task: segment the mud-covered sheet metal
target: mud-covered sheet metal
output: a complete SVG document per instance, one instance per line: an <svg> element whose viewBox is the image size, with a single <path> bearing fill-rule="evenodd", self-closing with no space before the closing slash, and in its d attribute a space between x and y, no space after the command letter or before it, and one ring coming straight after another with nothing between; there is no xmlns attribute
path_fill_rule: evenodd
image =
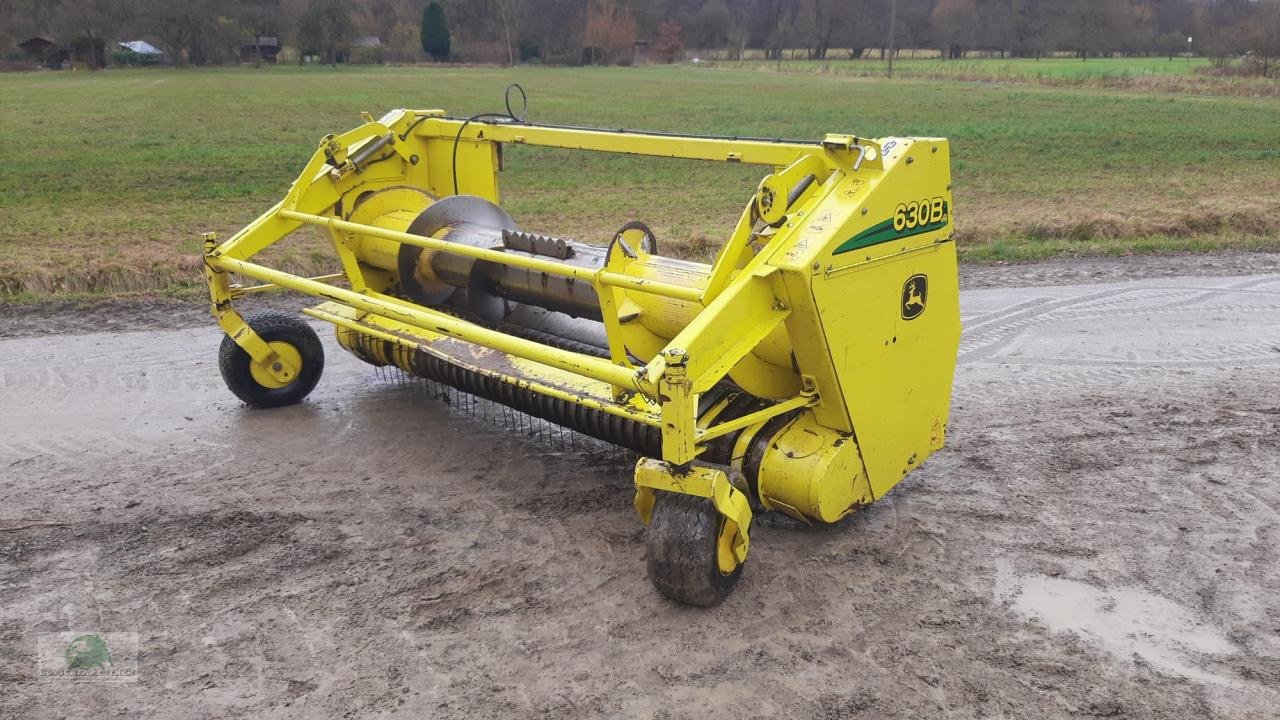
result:
<svg viewBox="0 0 1280 720"><path fill-rule="evenodd" d="M597 410L655 427L660 425L658 409L649 405L642 396L634 395L622 401L615 401L609 385L486 347L425 330L391 319L359 311L335 302L327 302L305 310L307 314L355 332L392 342L404 347L419 351L472 372L499 380L529 392L557 397Z"/></svg>

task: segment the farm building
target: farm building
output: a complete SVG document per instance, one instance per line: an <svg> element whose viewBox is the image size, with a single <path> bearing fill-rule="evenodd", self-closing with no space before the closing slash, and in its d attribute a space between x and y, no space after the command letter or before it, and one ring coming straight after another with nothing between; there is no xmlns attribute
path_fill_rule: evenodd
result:
<svg viewBox="0 0 1280 720"><path fill-rule="evenodd" d="M48 36L33 36L18 45L32 63L47 67L58 68L70 58L70 47Z"/></svg>
<svg viewBox="0 0 1280 720"><path fill-rule="evenodd" d="M260 36L255 41L242 45L240 49L240 61L245 62L253 62L260 61L270 63L275 63L281 48L278 37Z"/></svg>
<svg viewBox="0 0 1280 720"><path fill-rule="evenodd" d="M145 65L155 65L164 62L165 53L144 40L135 40L118 43L122 53L132 64Z"/></svg>

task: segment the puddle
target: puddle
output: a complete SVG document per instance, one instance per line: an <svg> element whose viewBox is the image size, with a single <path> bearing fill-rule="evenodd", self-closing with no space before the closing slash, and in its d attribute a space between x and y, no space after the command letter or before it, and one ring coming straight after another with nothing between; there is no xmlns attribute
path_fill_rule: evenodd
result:
<svg viewBox="0 0 1280 720"><path fill-rule="evenodd" d="M1070 632L1121 657L1139 656L1150 665L1166 673L1208 683L1234 685L1234 681L1197 668L1199 656L1233 654L1238 650L1221 631L1181 605L1149 592L1133 588L1104 589L1078 581L1041 575L1019 575L1002 568L996 575L995 598L1020 615L1037 620L1054 632Z"/></svg>

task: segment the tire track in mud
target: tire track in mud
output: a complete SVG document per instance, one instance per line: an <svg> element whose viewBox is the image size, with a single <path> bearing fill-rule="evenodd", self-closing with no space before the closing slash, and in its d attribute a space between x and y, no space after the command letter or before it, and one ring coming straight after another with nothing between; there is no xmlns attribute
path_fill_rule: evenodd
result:
<svg viewBox="0 0 1280 720"><path fill-rule="evenodd" d="M1199 283L1191 288L1154 283L1079 294L1073 297L1049 299L1029 307L1025 301L1005 313L989 312L979 317L986 319L968 324L962 339L959 363L971 366L998 366L1006 382L1020 390L1072 387L1121 387L1144 381L1149 373L1280 367L1280 329L1266 323L1266 318L1280 316L1280 292L1264 288L1278 284L1275 277L1258 277L1214 287ZM1022 355L1010 351L1026 342L1054 340L1055 333L1071 327L1086 336L1088 324L1120 326L1129 336L1119 347L1125 357L1072 352L1062 356ZM1245 340L1229 335L1220 337L1207 332L1204 344L1164 344L1158 348L1138 347L1140 341L1158 339L1162 332L1173 334L1194 321L1213 327L1240 313L1249 318L1262 318L1263 335ZM1250 298L1246 304L1238 300L1243 296Z"/></svg>

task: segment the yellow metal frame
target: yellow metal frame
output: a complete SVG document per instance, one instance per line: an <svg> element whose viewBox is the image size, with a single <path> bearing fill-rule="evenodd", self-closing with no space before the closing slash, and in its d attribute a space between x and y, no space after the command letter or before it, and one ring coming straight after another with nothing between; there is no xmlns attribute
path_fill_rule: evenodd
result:
<svg viewBox="0 0 1280 720"><path fill-rule="evenodd" d="M437 110L396 110L346 133L326 136L283 200L225 242L205 236L204 257L213 313L222 329L279 384L298 374L296 362L258 337L231 304L237 297L279 289L298 291L327 301L309 313L351 332L370 334L409 347L419 338L445 336L498 351L548 370L607 386L606 392L573 393L553 384L533 384L531 390L579 402L661 429L662 457L645 460L637 470L637 507L644 517L654 488L711 497L745 558L750 510L722 471L691 466L711 440L801 410L841 468L850 467L876 498L941 444L959 327L951 230L949 162L946 141L928 138L871 140L836 134L812 143L698 137L456 120ZM605 267L591 270L549 258L517 255L408 232L404 220L386 224L353 221L343 213L368 195L408 187L431 199L459 192L498 201L497 175L503 143L758 165L770 168L698 288ZM600 299L611 351L607 359L560 349L481 326L389 294L385 258L397 246L411 246L590 283ZM683 328L646 362L633 362L619 338L619 305L630 297L652 297L694 308ZM315 278L299 277L252 261L260 253L306 225L325 229L331 238L342 272ZM697 421L698 398L736 371L735 380L776 402L754 413L702 428ZM904 268L917 266L932 274L931 316L910 326L895 314ZM825 492L824 510L798 490L783 488L774 503L799 515L831 519L870 499L859 491ZM937 357L907 363L927 379L914 379L889 367L888 353L924 348ZM763 342L782 335L792 349L787 367L758 360ZM904 409L866 405L883 386L897 403L928 392L927 406ZM861 315L833 307L852 284L868 291ZM818 482L777 470L773 484ZM232 273L262 283L248 288L230 284ZM879 371L872 386L856 374L859 368ZM874 449L865 444L864 428L878 439ZM893 433L908 425L911 432L895 440Z"/></svg>
<svg viewBox="0 0 1280 720"><path fill-rule="evenodd" d="M709 499L725 521L720 533L724 543L722 550L729 550L717 558L721 571L727 574L746 559L749 547L748 531L752 517L749 501L745 493L733 486L727 474L717 467L693 466L674 472L666 463L650 458L643 458L638 462L635 472L636 493L634 503L638 514L645 525L649 524L656 499L654 490L692 495Z"/></svg>
<svg viewBox="0 0 1280 720"><path fill-rule="evenodd" d="M279 365L277 356L248 327L229 302L246 291L232 291L226 274L233 273L262 282L252 293L278 288L297 291L505 352L512 355L607 382L619 390L638 392L656 402L661 393L663 411L643 419L646 423L663 428L665 458L679 465L692 461L705 441L738 428L734 425L710 430L696 428L696 396L720 381L736 359L751 349L749 340L777 324L785 313L771 305L764 310L773 317L748 324L756 331L746 333L739 352L702 355L711 367L697 366L696 382L690 383L678 358L689 353L668 353L642 367L633 367L624 359L605 361L500 333L366 288L358 263L342 257L347 289L328 283L338 275L304 279L248 260L303 225L323 226L334 235L362 235L590 282L602 297L613 287L697 303L705 302L707 293L691 288L599 270L593 271L551 260L525 257L357 223L300 209L328 211L345 194L343 184L370 184L370 178L353 178L364 171L351 161L366 145L391 137L382 147L416 164L412 138L493 143L503 142L643 155L767 165L788 165L800 158L834 171L836 150L849 150L838 142L823 153L823 145L626 133L518 125L471 124L459 137L461 122L441 117L439 111L399 112L342 135L326 137L284 201L223 244L214 244L215 237L206 237L205 257L214 312L224 330L256 360L267 365ZM754 423L817 401L813 389L749 416ZM459 160L460 187L479 184L468 171L472 166ZM726 261L715 275L714 291L723 287L732 268ZM297 369L287 367L275 377L286 382ZM816 160L827 155L833 159L827 164ZM403 125L408 138L394 132Z"/></svg>

